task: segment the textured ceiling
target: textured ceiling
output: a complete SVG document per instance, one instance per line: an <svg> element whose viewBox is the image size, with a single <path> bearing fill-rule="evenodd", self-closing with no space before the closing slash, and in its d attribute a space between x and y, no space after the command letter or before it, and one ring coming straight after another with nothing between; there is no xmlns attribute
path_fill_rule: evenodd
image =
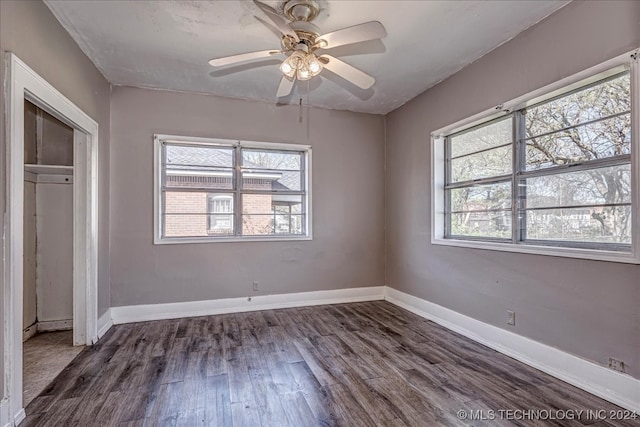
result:
<svg viewBox="0 0 640 427"><path fill-rule="evenodd" d="M47 5L87 55L112 84L206 93L230 97L276 102L275 94L281 75L278 69L278 60L272 58L215 70L207 63L210 58L266 49L278 49L280 44L276 35L253 16L265 17L251 1L118 1L45 0ZM454 73L555 11L568 2L555 0L511 1L319 1L322 11L314 22L324 33L371 20L382 21L389 35L381 41L366 42L332 49L330 53L374 76L377 82L370 90L362 90L327 72L307 82L298 82L291 96L278 102L298 103L301 97L312 105L325 108L383 114L392 111L433 85ZM264 1L274 7L282 7L282 2Z"/></svg>

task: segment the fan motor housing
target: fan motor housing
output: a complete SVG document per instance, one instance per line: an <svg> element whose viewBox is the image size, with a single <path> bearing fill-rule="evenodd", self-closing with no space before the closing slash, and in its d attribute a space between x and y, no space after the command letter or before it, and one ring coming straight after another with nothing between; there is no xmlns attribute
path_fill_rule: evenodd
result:
<svg viewBox="0 0 640 427"><path fill-rule="evenodd" d="M315 46L317 37L318 37L320 32L318 28L310 22L302 21L294 21L290 23L291 28L295 31L299 38L301 43L305 44L309 48ZM284 35L282 39L282 44L285 51L294 49L298 43L290 36Z"/></svg>
<svg viewBox="0 0 640 427"><path fill-rule="evenodd" d="M320 9L317 3L312 0L290 0L284 4L283 10L286 17L293 21L299 21L310 22L317 17Z"/></svg>
<svg viewBox="0 0 640 427"><path fill-rule="evenodd" d="M312 0L289 0L283 6L282 13L291 21L289 25L296 33L300 42L295 41L292 36L284 35L282 39L282 44L285 51L291 51L299 48L298 44L303 44L309 48L315 48L316 40L320 33L319 29L315 25L310 22L316 18L320 10L318 3Z"/></svg>

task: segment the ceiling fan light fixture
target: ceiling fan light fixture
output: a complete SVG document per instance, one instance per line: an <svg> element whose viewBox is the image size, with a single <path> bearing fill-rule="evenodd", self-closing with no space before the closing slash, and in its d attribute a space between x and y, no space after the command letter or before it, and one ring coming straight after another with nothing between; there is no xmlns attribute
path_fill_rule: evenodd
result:
<svg viewBox="0 0 640 427"><path fill-rule="evenodd" d="M307 58L307 66L309 71L312 76L316 76L322 71L323 67L321 63L318 59L315 54L308 54L306 60Z"/></svg>
<svg viewBox="0 0 640 427"><path fill-rule="evenodd" d="M291 54L291 55L287 60L291 66L295 69L299 69L303 67L305 64L305 54L300 51L296 51Z"/></svg>
<svg viewBox="0 0 640 427"><path fill-rule="evenodd" d="M290 78L293 78L296 73L296 68L294 68L291 64L289 60L289 58L288 57L285 61L284 60L280 66L280 68L281 72L286 76Z"/></svg>
<svg viewBox="0 0 640 427"><path fill-rule="evenodd" d="M295 75L298 80L307 80L319 74L322 69L322 65L318 59L314 54L304 52L299 50L293 52L288 58L284 60L280 67L281 72L288 77L291 78Z"/></svg>
<svg viewBox="0 0 640 427"><path fill-rule="evenodd" d="M303 80L308 80L313 76L310 71L306 64L304 64L304 66L298 69L297 74L297 79L300 80L305 81Z"/></svg>
<svg viewBox="0 0 640 427"><path fill-rule="evenodd" d="M319 74L323 68L322 64L316 55L312 53L306 53L299 51L294 51L288 58L284 60L280 66L281 72L287 77L292 78L296 76L298 80L307 80Z"/></svg>

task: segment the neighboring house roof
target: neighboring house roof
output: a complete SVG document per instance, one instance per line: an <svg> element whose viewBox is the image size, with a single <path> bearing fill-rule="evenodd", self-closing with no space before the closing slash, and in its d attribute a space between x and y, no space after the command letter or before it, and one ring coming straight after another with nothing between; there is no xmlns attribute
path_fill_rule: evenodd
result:
<svg viewBox="0 0 640 427"><path fill-rule="evenodd" d="M174 171L190 171L189 175L193 176L197 171L206 172L216 171L221 172L231 172L234 152L230 149L173 145L166 145L166 157L167 169ZM268 171L272 178L261 178L271 180L272 188L275 191L298 190L300 185L300 172L271 169L243 159L243 169L257 169L256 173Z"/></svg>
<svg viewBox="0 0 640 427"><path fill-rule="evenodd" d="M171 145L166 145L166 158L167 164L177 165L171 169L189 169L192 167L224 167L231 168L233 164L233 151L230 149L215 149L202 147Z"/></svg>

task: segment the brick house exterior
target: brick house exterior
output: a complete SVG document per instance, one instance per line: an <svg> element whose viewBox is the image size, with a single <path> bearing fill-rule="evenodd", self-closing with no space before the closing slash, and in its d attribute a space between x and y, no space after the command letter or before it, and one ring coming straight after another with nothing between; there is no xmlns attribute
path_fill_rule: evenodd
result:
<svg viewBox="0 0 640 427"><path fill-rule="evenodd" d="M234 231L232 165L232 150L171 146L166 155L166 164L164 187L171 190L164 192L164 237L192 237L233 235ZM268 235L278 233L295 233L301 230L301 215L292 213L291 206L300 204L301 197L282 194L266 193L268 194L242 194L242 235ZM262 170L259 172L245 171L242 186L244 190L280 191L290 189L283 184L286 179L287 172L267 171ZM262 168L258 165L248 164L245 160L244 168Z"/></svg>

